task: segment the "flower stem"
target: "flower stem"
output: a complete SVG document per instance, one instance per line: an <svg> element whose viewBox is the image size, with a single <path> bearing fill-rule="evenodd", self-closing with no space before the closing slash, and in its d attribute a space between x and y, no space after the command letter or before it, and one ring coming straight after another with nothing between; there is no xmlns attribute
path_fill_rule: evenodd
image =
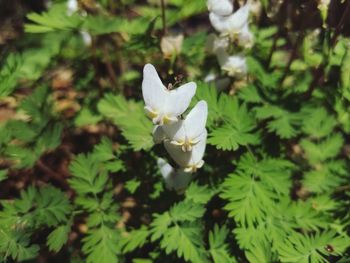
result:
<svg viewBox="0 0 350 263"><path fill-rule="evenodd" d="M163 36L166 35L167 31L166 21L165 8L165 4L164 0L160 0L161 4L162 19L163 31Z"/></svg>

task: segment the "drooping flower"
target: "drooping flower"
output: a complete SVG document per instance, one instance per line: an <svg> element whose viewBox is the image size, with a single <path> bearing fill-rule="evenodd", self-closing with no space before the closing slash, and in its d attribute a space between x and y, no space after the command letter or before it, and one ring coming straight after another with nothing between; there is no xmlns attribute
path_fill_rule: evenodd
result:
<svg viewBox="0 0 350 263"><path fill-rule="evenodd" d="M202 134L206 132L205 128L208 112L207 102L201 99L189 113L184 120L180 120L177 122L167 125L163 125L162 128L166 136L172 145L180 146L183 152L191 151L194 145L198 144L200 140Z"/></svg>
<svg viewBox="0 0 350 263"><path fill-rule="evenodd" d="M179 88L172 90L167 89L163 84L158 75L154 66L150 64L146 64L143 70L143 74L142 91L144 100L146 105L145 110L148 116L152 119L153 123L158 125L169 124L177 121L179 116L187 109L193 96L194 96L196 89L196 85L194 82L190 82L179 87Z"/></svg>
<svg viewBox="0 0 350 263"><path fill-rule="evenodd" d="M229 76L241 77L247 74L247 69L246 58L241 55L233 55L229 56L225 50L221 49L217 51L217 54L218 60L222 70L226 71Z"/></svg>
<svg viewBox="0 0 350 263"><path fill-rule="evenodd" d="M70 15L71 15L78 10L78 4L77 0L68 0L67 3L67 14Z"/></svg>
<svg viewBox="0 0 350 263"><path fill-rule="evenodd" d="M198 169L202 167L204 164L203 158L206 146L207 131L205 129L198 139L198 143L192 146L192 151L188 151L184 152L180 146L174 144L169 140L164 140L164 145L167 151L174 161L182 168L183 168L184 172L194 172Z"/></svg>
<svg viewBox="0 0 350 263"><path fill-rule="evenodd" d="M162 37L160 45L161 49L162 52L165 58L170 58L174 55L176 55L180 54L182 46L183 40L184 40L184 36L183 34L180 34L176 35L171 35Z"/></svg>
<svg viewBox="0 0 350 263"><path fill-rule="evenodd" d="M227 35L233 38L234 37L241 32L244 27L248 22L249 12L249 4L247 3L232 14L228 16L222 16L217 14L213 12L210 12L209 17L211 23L214 28L223 35Z"/></svg>
<svg viewBox="0 0 350 263"><path fill-rule="evenodd" d="M221 48L222 49L227 49L229 46L229 38L227 37L217 37L216 34L209 34L209 35L206 42L206 49L211 53L216 53L217 50Z"/></svg>
<svg viewBox="0 0 350 263"><path fill-rule="evenodd" d="M251 48L253 46L254 42L254 37L252 33L249 29L249 27L247 23L243 28L241 32L239 33L238 37L238 41L239 45L244 47L245 48Z"/></svg>
<svg viewBox="0 0 350 263"><path fill-rule="evenodd" d="M230 15L233 11L233 5L231 0L208 0L207 2L207 6L209 11L221 16L225 16Z"/></svg>
<svg viewBox="0 0 350 263"><path fill-rule="evenodd" d="M152 132L153 138L154 143L157 144L161 143L166 137L166 136L162 127L163 126L157 125L156 125L153 130Z"/></svg>
<svg viewBox="0 0 350 263"><path fill-rule="evenodd" d="M92 37L88 31L83 30L79 32L81 33L80 34L82 38L83 42L86 46L91 46L92 42Z"/></svg>
<svg viewBox="0 0 350 263"><path fill-rule="evenodd" d="M171 190L175 190L176 192L180 194L184 192L184 191L188 185L192 178L191 174L186 173L182 170L176 170L168 163L164 160L164 159L160 158L157 160L157 164L159 168L160 172L164 178L167 189Z"/></svg>

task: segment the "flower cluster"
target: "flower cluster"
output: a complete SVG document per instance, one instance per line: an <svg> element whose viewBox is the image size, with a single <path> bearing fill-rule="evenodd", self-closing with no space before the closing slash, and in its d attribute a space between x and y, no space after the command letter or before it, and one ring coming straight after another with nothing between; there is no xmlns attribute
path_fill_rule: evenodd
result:
<svg viewBox="0 0 350 263"><path fill-rule="evenodd" d="M163 160L159 160L158 164L169 188L179 189L179 185L184 186L184 182L188 183L191 177L188 173L194 172L199 168L203 166L204 162L202 159L205 151L206 145L207 132L205 127L208 113L207 104L205 101L199 101L187 115L184 119L182 116L189 106L190 102L196 91L196 83L190 82L175 89L171 89L171 85L165 87L160 79L154 66L150 64L145 64L143 71L142 91L145 104L145 110L147 114L152 120L155 125L153 133L155 143L164 143L165 148L173 160L178 164L180 168L175 170Z"/></svg>
<svg viewBox="0 0 350 263"><path fill-rule="evenodd" d="M247 74L247 70L246 61L244 56L240 54L234 55L229 55L228 50L230 46L230 42L234 42L239 46L243 48L250 48L253 44L253 36L249 29L248 21L250 6L248 2L234 13L232 1L228 0L208 0L207 4L209 12L209 18L212 25L221 35L217 36L213 34L209 36L208 43L208 48L211 52L215 53L222 70L226 72L230 76L241 77Z"/></svg>

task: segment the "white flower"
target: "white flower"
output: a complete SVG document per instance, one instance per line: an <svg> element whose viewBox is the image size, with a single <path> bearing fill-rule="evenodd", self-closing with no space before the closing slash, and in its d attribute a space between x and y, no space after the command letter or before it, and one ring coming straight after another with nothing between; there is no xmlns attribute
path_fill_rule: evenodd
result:
<svg viewBox="0 0 350 263"><path fill-rule="evenodd" d="M165 134L170 143L174 145L180 146L183 152L191 151L194 146L199 143L202 134L206 132L205 128L208 112L207 102L203 100L198 102L195 106L189 113L184 120L180 120L177 122L167 125L163 125L162 127Z"/></svg>
<svg viewBox="0 0 350 263"><path fill-rule="evenodd" d="M204 164L203 158L206 146L207 131L205 130L198 139L198 143L193 146L191 151L183 152L182 147L176 145L167 140L164 141L165 148L174 161L182 168L183 168L185 172L194 172L198 169L202 167Z"/></svg>
<svg viewBox="0 0 350 263"><path fill-rule="evenodd" d="M230 15L233 11L233 5L231 0L208 0L207 2L207 6L209 11L221 16L225 16Z"/></svg>
<svg viewBox="0 0 350 263"><path fill-rule="evenodd" d="M213 27L223 35L230 35L228 36L233 37L237 34L241 32L244 26L248 23L249 11L249 5L248 3L239 9L234 13L228 16L221 16L212 12L209 14L209 18L211 23Z"/></svg>
<svg viewBox="0 0 350 263"><path fill-rule="evenodd" d="M253 45L254 41L254 37L249 28L247 23L243 28L241 32L239 33L238 38L239 45L242 46L246 48L251 48Z"/></svg>
<svg viewBox="0 0 350 263"><path fill-rule="evenodd" d="M174 55L176 55L180 54L182 46L183 41L184 39L184 35L182 34L177 34L179 35L171 36L166 36L162 37L160 45L162 53L163 53L165 58L170 58Z"/></svg>
<svg viewBox="0 0 350 263"><path fill-rule="evenodd" d="M90 34L89 33L89 32L83 30L81 31L80 32L80 33L82 37L82 39L85 45L87 46L91 46L92 42L92 38Z"/></svg>
<svg viewBox="0 0 350 263"><path fill-rule="evenodd" d="M68 0L67 3L67 14L70 15L71 15L78 10L78 4L77 0Z"/></svg>
<svg viewBox="0 0 350 263"><path fill-rule="evenodd" d="M166 136L162 128L162 126L156 125L153 130L152 135L153 133L153 140L155 144L158 144L162 142L166 137Z"/></svg>
<svg viewBox="0 0 350 263"><path fill-rule="evenodd" d="M167 189L171 190L175 190L178 193L183 193L184 191L187 187L192 178L191 174L185 173L184 171L180 170L176 170L162 158L159 158L157 161L158 166L163 177L164 178Z"/></svg>
<svg viewBox="0 0 350 263"><path fill-rule="evenodd" d="M217 53L218 60L222 70L226 71L229 76L241 77L242 76L246 75L247 71L246 58L240 55L235 55L229 56L226 52L225 50L219 49Z"/></svg>
<svg viewBox="0 0 350 263"><path fill-rule="evenodd" d="M206 45L206 49L211 53L215 53L218 49L222 48L223 49L227 49L229 45L229 38L227 37L217 37L216 34L210 34L207 39Z"/></svg>
<svg viewBox="0 0 350 263"><path fill-rule="evenodd" d="M146 105L145 108L147 114L152 120L154 124L162 125L172 123L178 121L178 116L182 114L188 107L193 96L194 96L196 89L196 85L194 82L190 82L179 87L179 88L172 90L168 90L162 83L153 65L149 64L146 64L143 70L143 74L142 91L144 100Z"/></svg>

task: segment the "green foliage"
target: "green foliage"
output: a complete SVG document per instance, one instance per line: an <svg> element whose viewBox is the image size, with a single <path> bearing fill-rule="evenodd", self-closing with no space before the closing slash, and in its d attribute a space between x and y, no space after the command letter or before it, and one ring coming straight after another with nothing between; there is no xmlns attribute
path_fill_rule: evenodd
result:
<svg viewBox="0 0 350 263"><path fill-rule="evenodd" d="M262 120L269 119L267 126L268 132L275 132L280 138L285 139L295 137L298 133L298 127L300 123L300 118L298 113L291 112L281 108L277 106L267 105L257 109L257 115L256 113L257 118Z"/></svg>
<svg viewBox="0 0 350 263"><path fill-rule="evenodd" d="M70 231L70 225L63 225L58 227L50 233L47 239L47 245L51 251L58 252L67 241L68 239L68 235Z"/></svg>
<svg viewBox="0 0 350 263"><path fill-rule="evenodd" d="M115 228L113 223L120 219L117 210L117 206L113 199L113 192L109 185L109 179L108 172L112 171L115 172L122 169L122 163L115 161L116 156L114 155L112 145L108 139L104 138L100 144L96 145L94 151L88 155L82 154L78 155L69 166L73 177L69 179L69 184L77 193L77 197L75 200L76 205L88 213L88 217L86 223L89 228L86 235L83 239L83 245L82 250L87 256L87 262L117 262L118 258L117 255L120 251L119 242L120 234ZM115 165L110 165L113 161Z"/></svg>
<svg viewBox="0 0 350 263"><path fill-rule="evenodd" d="M209 233L209 239L210 253L212 258L215 263L223 262L224 263L237 262L230 254L228 251L228 245L224 242L227 237L229 230L225 227L221 227L221 228L217 225L215 225L213 230L214 231Z"/></svg>
<svg viewBox="0 0 350 263"><path fill-rule="evenodd" d="M134 150L149 149L153 145L153 141L151 133L153 128L150 120L148 120L144 113L143 107L141 103L137 103L133 101L128 101L121 96L114 96L109 94L105 96L105 98L101 100L98 106L99 110L101 114L110 119L121 129L123 135L128 141L131 146Z"/></svg>
<svg viewBox="0 0 350 263"><path fill-rule="evenodd" d="M297 233L293 233L293 235L289 236L285 243L281 243L279 248L280 254L280 258L282 262L316 262L314 263L323 262L328 262L327 256L332 255L341 255L342 253L349 243L349 239L346 237L337 235L336 233L330 231L320 234L310 235L310 236Z"/></svg>
<svg viewBox="0 0 350 263"><path fill-rule="evenodd" d="M315 143L309 140L305 139L301 141L301 145L305 152L306 157L309 161L311 163L316 163L325 161L331 158L333 158L337 156L341 148L343 143L343 139L341 135L339 134L335 134L331 136L330 136L319 143Z"/></svg>
<svg viewBox="0 0 350 263"><path fill-rule="evenodd" d="M312 1L300 6L294 1L255 1L251 6L248 26L254 40L252 47L243 46L239 34L220 40L229 42L227 52L231 55L242 55L246 60L247 74L229 76L223 71L215 53L208 50L208 36L217 30L211 28L206 1L167 0L163 9L159 0L77 1L76 10L69 10L67 0L49 2L45 0L34 4L23 1L9 1L0 12L2 20L0 42L2 49L0 56L0 241L0 262L131 262L135 263L166 262L224 263L235 262L299 262L304 263L349 262L350 202L349 182L350 178L349 138L350 130L350 64L349 39L346 35L347 1L341 1L336 8ZM154 64L164 83L173 83L175 87L185 83L184 78L197 82L197 90L190 107L204 99L208 105L207 131L208 135L203 167L191 175L192 181L180 193L166 189L157 162L158 157L169 158L163 146L155 145L152 136L154 125L146 116L142 99L142 68L147 63ZM161 49L162 38L180 34L185 37L170 59ZM175 179L179 174L174 173L164 180ZM170 161L176 172L179 165ZM311 19L311 14L319 15L319 19ZM242 1L235 1L235 10Z"/></svg>
<svg viewBox="0 0 350 263"><path fill-rule="evenodd" d="M236 98L222 94L219 97L214 87L207 85L201 85L198 89L196 97L197 101L202 99L207 101L209 110L209 116L211 116L208 121L208 125L212 127L213 131L209 133L208 143L214 145L217 149L228 150L237 150L239 146L253 145L259 143L259 135L253 132L256 127L254 118L248 111L246 105L241 105Z"/></svg>
<svg viewBox="0 0 350 263"><path fill-rule="evenodd" d="M7 122L3 129L7 133L6 140L2 142L5 146L1 149L1 153L7 158L14 162L16 168L25 168L33 166L42 154L57 147L61 142L61 135L63 128L61 123L55 122L52 112L51 103L47 98L48 94L48 88L43 86L38 88L29 96L22 101L19 107L28 116L26 120L12 120Z"/></svg>
<svg viewBox="0 0 350 263"><path fill-rule="evenodd" d="M0 73L0 83L2 83L0 91L0 97L4 97L10 94L14 90L16 86L17 80L19 78L18 74L18 70L20 66L20 61L21 59L19 55L14 53L7 56L7 57L4 61L1 66Z"/></svg>
<svg viewBox="0 0 350 263"><path fill-rule="evenodd" d="M142 226L140 229L134 230L128 233L127 232L127 236L121 240L122 244L121 246L122 248L123 253L127 253L133 251L137 248L142 247L147 241L148 236L149 238L150 233L148 229L146 227Z"/></svg>
<svg viewBox="0 0 350 263"><path fill-rule="evenodd" d="M6 260L10 257L14 260L23 261L28 260L34 258L37 254L39 249L39 245L30 245L30 241L27 234L21 232L1 230L0 235L0 254L3 258L1 259Z"/></svg>
<svg viewBox="0 0 350 263"><path fill-rule="evenodd" d="M59 190L51 186L47 186L39 189L30 186L26 191L22 191L19 199L12 201L2 201L1 204L3 208L0 212L0 255L6 259L10 257L14 260L22 261L34 258L39 250L39 246L30 243L30 237L34 231L43 227L54 227L67 221L71 212L72 208L65 194ZM54 242L49 236L49 247L55 250L59 250L59 239ZM67 240L61 240L62 243ZM55 235L57 238L57 231Z"/></svg>
<svg viewBox="0 0 350 263"><path fill-rule="evenodd" d="M172 207L169 211L162 214L154 214L154 219L151 225L151 232L152 234L151 239L154 241L160 239L160 245L167 255L172 252L177 252L178 257L183 257L186 261L197 262L203 262L205 259L205 252L202 240L202 230L200 224L198 224L198 220L203 216L204 210L203 205L198 204L187 201L178 203ZM177 239L177 243L173 241Z"/></svg>
<svg viewBox="0 0 350 263"><path fill-rule="evenodd" d="M303 132L304 132L308 135L315 138L321 138L326 136L330 134L334 128L336 124L336 121L334 117L328 114L326 110L323 108L312 108L309 110L307 110L306 114L302 121L302 126Z"/></svg>
<svg viewBox="0 0 350 263"><path fill-rule="evenodd" d="M34 22L34 24L27 24L25 27L26 32L31 33L43 33L52 31L57 30L70 30L78 27L81 22L81 20L79 16L75 14L69 15L67 13L65 4L56 4L51 8L50 8L48 12L45 12L41 14L33 13L28 14L27 17L31 22Z"/></svg>
<svg viewBox="0 0 350 263"><path fill-rule="evenodd" d="M223 183L223 191L221 195L224 199L228 200L228 204L224 207L229 211L229 216L233 217L239 223L249 226L264 220L266 215L274 212L276 202L280 197L288 195L291 184L290 176L293 165L288 161L281 159L275 159L269 158L258 161L252 156L247 154L242 157L236 169L235 173L231 174Z"/></svg>

